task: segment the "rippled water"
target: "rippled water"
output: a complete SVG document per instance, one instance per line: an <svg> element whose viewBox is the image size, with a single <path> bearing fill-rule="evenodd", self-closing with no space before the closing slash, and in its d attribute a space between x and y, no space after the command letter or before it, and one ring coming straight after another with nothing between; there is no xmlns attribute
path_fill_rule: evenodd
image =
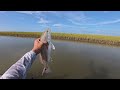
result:
<svg viewBox="0 0 120 90"><path fill-rule="evenodd" d="M38 79L106 79L110 78L113 79L117 78L120 79L120 48L118 47L111 47L93 44L84 43L67 41L57 40L53 40L53 44L55 45L56 49L53 53L52 51L52 57L53 61L50 65L51 69L52 69L52 73L49 74L42 77L41 75L43 67L39 60L38 55L37 57L31 68L28 72L27 75L27 79L33 79L31 78ZM34 39L32 38L24 38L12 37L0 36L0 74L2 74L13 64L18 60L27 52L31 50L33 46L33 43Z"/></svg>

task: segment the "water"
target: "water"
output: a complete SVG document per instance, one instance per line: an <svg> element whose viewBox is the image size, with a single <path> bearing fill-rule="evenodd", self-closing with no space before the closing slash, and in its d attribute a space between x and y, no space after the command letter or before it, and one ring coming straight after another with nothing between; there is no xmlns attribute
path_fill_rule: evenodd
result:
<svg viewBox="0 0 120 90"><path fill-rule="evenodd" d="M84 43L67 41L57 40L53 40L53 44L55 45L56 49L53 53L52 51L52 57L53 61L50 65L51 69L52 69L52 73L49 74L44 76L41 76L42 71L43 67L39 59L37 55L37 57L31 68L28 72L27 75L27 79L70 79L120 79L120 48L118 47L111 47L100 45ZM10 37L0 36L0 75L4 73L8 68L18 60L27 52L31 50L33 46L33 43L34 39L32 38L26 38Z"/></svg>

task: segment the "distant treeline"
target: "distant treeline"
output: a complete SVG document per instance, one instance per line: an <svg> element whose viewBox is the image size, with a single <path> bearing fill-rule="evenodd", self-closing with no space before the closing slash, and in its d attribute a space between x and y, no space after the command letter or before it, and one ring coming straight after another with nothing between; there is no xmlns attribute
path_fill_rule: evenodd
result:
<svg viewBox="0 0 120 90"><path fill-rule="evenodd" d="M53 39L68 40L75 41L86 42L93 43L102 44L109 45L120 46L120 36L110 36L98 35L84 34L73 34L59 33L52 33L52 37ZM36 38L41 37L39 36L43 33L41 32L0 32L0 35L4 36L8 36L23 37L31 37Z"/></svg>

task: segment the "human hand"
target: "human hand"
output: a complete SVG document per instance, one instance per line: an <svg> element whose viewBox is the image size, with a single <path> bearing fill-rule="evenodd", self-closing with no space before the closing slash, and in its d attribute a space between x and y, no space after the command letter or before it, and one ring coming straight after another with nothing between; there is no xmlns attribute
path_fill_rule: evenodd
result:
<svg viewBox="0 0 120 90"><path fill-rule="evenodd" d="M40 52L41 46L42 48L43 42L39 40L41 39L39 38L38 38L34 41L34 45L32 51L33 51L37 54L41 53Z"/></svg>

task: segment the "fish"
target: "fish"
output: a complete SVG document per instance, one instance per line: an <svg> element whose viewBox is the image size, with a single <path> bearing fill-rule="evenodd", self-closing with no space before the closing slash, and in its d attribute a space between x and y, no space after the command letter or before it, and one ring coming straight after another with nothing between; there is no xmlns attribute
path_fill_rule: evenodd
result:
<svg viewBox="0 0 120 90"><path fill-rule="evenodd" d="M44 67L42 72L42 76L47 73L50 73L51 71L50 66L49 68L49 63L52 62L51 54L52 50L55 50L55 46L53 44L51 40L51 31L52 30L48 29L44 31L41 36L40 39L43 43L43 46L41 47L40 56L40 61L43 65Z"/></svg>

